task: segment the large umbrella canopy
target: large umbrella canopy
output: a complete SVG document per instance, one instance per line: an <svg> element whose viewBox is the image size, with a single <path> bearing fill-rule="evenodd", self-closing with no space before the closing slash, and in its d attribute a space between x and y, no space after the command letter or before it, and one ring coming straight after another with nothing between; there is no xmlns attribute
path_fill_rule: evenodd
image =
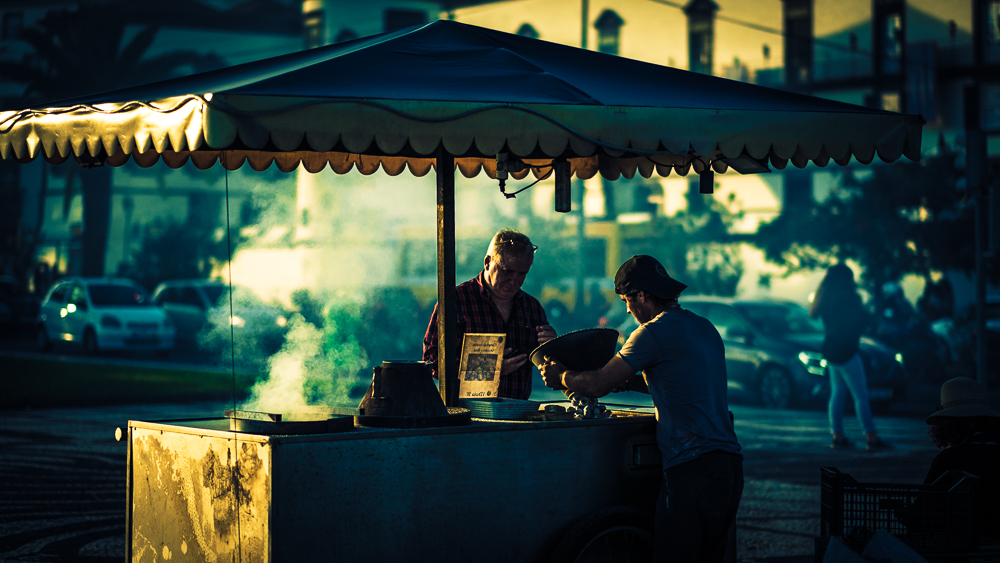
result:
<svg viewBox="0 0 1000 563"><path fill-rule="evenodd" d="M599 172L604 177L716 171L756 172L793 165L871 162L876 154L884 161L919 158L923 119L734 82L447 21L437 21L427 25L182 78L21 110L0 113L0 156L26 163L42 155L48 162L123 165L130 159L145 168L161 159L174 169L190 161L203 170L219 162L229 171L247 164L260 171L275 163L281 170L318 172L328 166L340 174L356 168L367 175L381 169L394 176L406 169L420 177L437 166L439 350L440 392L449 407L457 403L454 225L454 166L469 178L485 170L493 178L501 152L533 166L511 175L517 178L558 168L588 179Z"/></svg>
<svg viewBox="0 0 1000 563"><path fill-rule="evenodd" d="M459 169L470 178L484 169L493 177L497 153L507 153L536 165L569 158L573 172L584 179L600 172L605 178L707 170L760 171L764 163L779 168L829 163L871 162L876 152L882 160L919 159L922 119L683 71L448 21L437 21L421 26L186 77L57 103L50 107L0 113L0 156L24 162L40 156L55 164L73 157L84 163L98 159L117 167L132 158L141 166L151 166L161 159L174 168L190 160L201 169L220 161L230 170L247 162L258 171L275 163L285 172L301 164L314 173L328 165L341 174L355 167L365 174L381 169L394 176L407 167L416 175L427 174L439 149L455 157Z"/></svg>

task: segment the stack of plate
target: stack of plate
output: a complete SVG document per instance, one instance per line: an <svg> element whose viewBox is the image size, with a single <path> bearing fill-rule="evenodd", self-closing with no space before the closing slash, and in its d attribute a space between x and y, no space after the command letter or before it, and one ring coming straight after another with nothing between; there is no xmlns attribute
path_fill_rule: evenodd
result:
<svg viewBox="0 0 1000 563"><path fill-rule="evenodd" d="M465 399L461 401L461 406L470 409L472 417L476 418L510 420L525 420L527 413L537 413L540 403L535 401L506 398L494 398L492 399Z"/></svg>

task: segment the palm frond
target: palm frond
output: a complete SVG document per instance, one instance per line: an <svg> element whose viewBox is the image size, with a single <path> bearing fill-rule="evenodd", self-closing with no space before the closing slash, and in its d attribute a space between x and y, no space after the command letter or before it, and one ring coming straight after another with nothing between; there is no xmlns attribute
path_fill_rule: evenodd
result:
<svg viewBox="0 0 1000 563"><path fill-rule="evenodd" d="M138 32L122 49L117 57L119 62L120 68L127 70L134 70L138 62L145 54L154 41L159 30L159 26L147 26Z"/></svg>

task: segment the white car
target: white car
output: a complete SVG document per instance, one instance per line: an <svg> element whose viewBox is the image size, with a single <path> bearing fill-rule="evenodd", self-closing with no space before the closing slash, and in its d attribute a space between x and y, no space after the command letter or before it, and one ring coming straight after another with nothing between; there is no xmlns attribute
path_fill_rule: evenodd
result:
<svg viewBox="0 0 1000 563"><path fill-rule="evenodd" d="M79 343L88 354L106 350L147 350L165 354L174 349L176 332L172 321L162 310L156 307L145 290L132 280L117 278L94 278L68 277L54 284L40 306L37 325L37 345L40 351L50 350L55 342Z"/></svg>

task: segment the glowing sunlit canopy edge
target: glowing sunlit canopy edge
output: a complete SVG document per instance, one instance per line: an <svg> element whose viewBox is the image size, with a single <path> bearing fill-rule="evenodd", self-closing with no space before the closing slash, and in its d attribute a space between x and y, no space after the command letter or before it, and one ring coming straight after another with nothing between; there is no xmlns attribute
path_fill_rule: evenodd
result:
<svg viewBox="0 0 1000 563"><path fill-rule="evenodd" d="M703 170L708 163L719 173L728 168L721 158L736 158L745 153L782 170L789 162L800 168L811 162L824 167L831 160L845 166L852 157L866 165L877 155L887 163L904 155L913 160L919 159L922 118L888 113L879 115L843 113L812 115L795 112L537 104L502 104L408 100L336 100L215 94L211 101L195 94L147 102L107 103L0 113L0 156L27 163L40 155L55 165L70 159L99 159L118 167L131 159L144 168L161 160L175 169L190 161L199 169L209 168L222 158L224 168L234 170L247 163L257 171L275 164L284 172L301 166L314 173L328 166L341 175L355 169L366 175L381 169L393 177L406 169L419 177L431 170L438 146L455 155L457 168L468 178L485 171L495 177L495 153L506 151L536 166L535 176L546 174L553 158L569 158L574 174L587 179L599 172L606 178L661 175ZM693 139L690 132L713 131L717 135ZM812 118L823 120L823 128L816 127Z"/></svg>

